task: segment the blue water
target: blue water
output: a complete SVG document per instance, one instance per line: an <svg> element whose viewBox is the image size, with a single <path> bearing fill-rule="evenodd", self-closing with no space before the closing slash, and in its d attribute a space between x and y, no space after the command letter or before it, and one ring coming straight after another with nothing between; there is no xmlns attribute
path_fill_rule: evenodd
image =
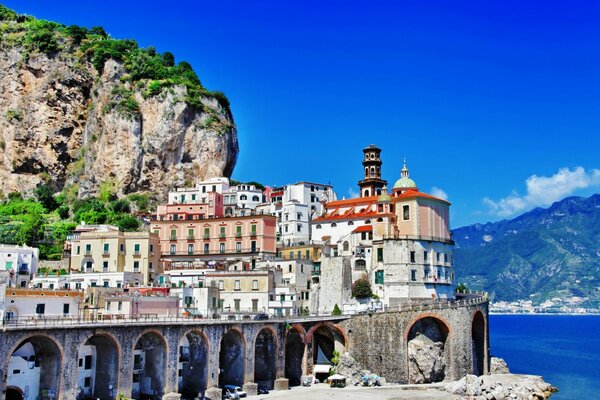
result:
<svg viewBox="0 0 600 400"><path fill-rule="evenodd" d="M546 381L559 388L559 392L552 396L551 400L567 400L590 399L597 395L598 385L600 385L600 316L523 315L491 315L490 320L490 342L492 355L504 358L512 373L520 373L542 375Z"/></svg>

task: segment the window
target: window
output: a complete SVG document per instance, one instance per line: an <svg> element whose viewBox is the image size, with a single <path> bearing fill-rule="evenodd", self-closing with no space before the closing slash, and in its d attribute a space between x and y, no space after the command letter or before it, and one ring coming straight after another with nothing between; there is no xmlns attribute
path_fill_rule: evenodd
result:
<svg viewBox="0 0 600 400"><path fill-rule="evenodd" d="M410 261L411 263L415 263L416 262L415 257L415 251L410 251Z"/></svg>
<svg viewBox="0 0 600 400"><path fill-rule="evenodd" d="M241 290L241 284L240 280L235 280L234 283L234 290L238 290L237 291Z"/></svg>
<svg viewBox="0 0 600 400"><path fill-rule="evenodd" d="M139 265L140 267L139 261L134 261L133 264L133 268L134 272L139 272Z"/></svg>
<svg viewBox="0 0 600 400"><path fill-rule="evenodd" d="M91 385L91 377L85 377L84 380L84 387L89 388Z"/></svg>
<svg viewBox="0 0 600 400"><path fill-rule="evenodd" d="M97 287L97 282L95 281L93 281L90 283L91 287Z"/></svg>
<svg viewBox="0 0 600 400"><path fill-rule="evenodd" d="M317 224L315 228L317 229L321 229L321 225L319 224Z"/></svg>
<svg viewBox="0 0 600 400"><path fill-rule="evenodd" d="M206 186L202 186L202 193L206 193Z"/></svg>
<svg viewBox="0 0 600 400"><path fill-rule="evenodd" d="M225 253L225 245L224 243L220 243L220 245L219 249L220 253Z"/></svg>
<svg viewBox="0 0 600 400"><path fill-rule="evenodd" d="M240 299L234 299L234 308L236 312L239 312L240 310L240 301L241 303Z"/></svg>
<svg viewBox="0 0 600 400"><path fill-rule="evenodd" d="M257 312L258 310L258 299L252 299L252 312Z"/></svg>
<svg viewBox="0 0 600 400"><path fill-rule="evenodd" d="M350 226L354 225L354 222L353 221L349 221L348 224Z"/></svg>
<svg viewBox="0 0 600 400"><path fill-rule="evenodd" d="M175 244L171 244L170 247L170 254L174 255L175 253L176 255L176 246Z"/></svg>
<svg viewBox="0 0 600 400"><path fill-rule="evenodd" d="M37 304L36 307L36 314L41 315L43 315L45 312L45 304Z"/></svg>
<svg viewBox="0 0 600 400"><path fill-rule="evenodd" d="M90 272L88 271L92 270L93 266L93 262L91 261L87 261L85 265L86 271L86 272Z"/></svg>
<svg viewBox="0 0 600 400"><path fill-rule="evenodd" d="M383 270L379 270L375 272L375 284L384 284L384 272Z"/></svg>
<svg viewBox="0 0 600 400"><path fill-rule="evenodd" d="M103 261L103 272L107 272L109 267L109 262L107 261Z"/></svg>
<svg viewBox="0 0 600 400"><path fill-rule="evenodd" d="M103 252L104 254L108 254L109 252L109 243L104 243L103 246Z"/></svg>
<svg viewBox="0 0 600 400"><path fill-rule="evenodd" d="M191 200L194 201L196 200L196 194L191 194Z"/></svg>
<svg viewBox="0 0 600 400"><path fill-rule="evenodd" d="M428 252L426 251L424 251L423 254L424 263L427 263L428 261Z"/></svg>
<svg viewBox="0 0 600 400"><path fill-rule="evenodd" d="M204 245L204 254L209 254L209 245L210 244L206 243Z"/></svg>
<svg viewBox="0 0 600 400"><path fill-rule="evenodd" d="M76 254L79 255L80 253L80 248L79 244L76 248Z"/></svg>
<svg viewBox="0 0 600 400"><path fill-rule="evenodd" d="M280 297L280 301L283 302L285 301L285 294L281 294Z"/></svg>
<svg viewBox="0 0 600 400"><path fill-rule="evenodd" d="M336 223L332 223L331 226L331 227L335 227L338 225Z"/></svg>
<svg viewBox="0 0 600 400"><path fill-rule="evenodd" d="M240 253L242 249L241 248L242 243L240 242L236 242L236 252Z"/></svg>
<svg viewBox="0 0 600 400"><path fill-rule="evenodd" d="M349 243L348 241L344 241L343 244L343 251L347 252L348 250L349 252Z"/></svg>
<svg viewBox="0 0 600 400"><path fill-rule="evenodd" d="M301 224L297 224L297 232L301 232L302 230L302 226Z"/></svg>
<svg viewBox="0 0 600 400"><path fill-rule="evenodd" d="M188 244L188 250L187 248L188 255L190 255L194 254L194 244Z"/></svg>
<svg viewBox="0 0 600 400"><path fill-rule="evenodd" d="M247 196L245 194L241 194L243 195L240 195L240 200L247 200Z"/></svg>
<svg viewBox="0 0 600 400"><path fill-rule="evenodd" d="M224 238L226 237L226 233L225 232L226 228L225 226L221 226L220 229L220 238Z"/></svg>
<svg viewBox="0 0 600 400"><path fill-rule="evenodd" d="M416 273L417 273L416 269L411 269L411 281L416 281Z"/></svg>
<svg viewBox="0 0 600 400"><path fill-rule="evenodd" d="M302 213L297 213L297 219L300 220L302 219Z"/></svg>
<svg viewBox="0 0 600 400"><path fill-rule="evenodd" d="M251 252L256 252L257 250L256 245L256 241L251 241Z"/></svg>
<svg viewBox="0 0 600 400"><path fill-rule="evenodd" d="M84 361L84 369L88 370L92 369L92 356L90 355L86 355Z"/></svg>
<svg viewBox="0 0 600 400"><path fill-rule="evenodd" d="M409 220L410 214L409 206L408 205L404 205L403 208L403 220Z"/></svg>
<svg viewBox="0 0 600 400"><path fill-rule="evenodd" d="M86 244L85 247L85 252L86 254L90 254L91 252L91 244Z"/></svg>
<svg viewBox="0 0 600 400"><path fill-rule="evenodd" d="M188 239L194 239L194 230L193 228L189 228L188 231Z"/></svg>
<svg viewBox="0 0 600 400"><path fill-rule="evenodd" d="M253 280L252 283L252 290L257 290L259 289L258 284L258 280Z"/></svg>
<svg viewBox="0 0 600 400"><path fill-rule="evenodd" d="M170 232L170 240L176 240L177 238L177 230L175 229L171 229Z"/></svg>
<svg viewBox="0 0 600 400"><path fill-rule="evenodd" d="M154 251L154 247L152 243L151 245L150 243L149 248L150 253L153 253Z"/></svg>
<svg viewBox="0 0 600 400"><path fill-rule="evenodd" d="M68 313L69 315L70 305L71 304L66 303L64 303L63 306L63 314L67 315Z"/></svg>
<svg viewBox="0 0 600 400"><path fill-rule="evenodd" d="M294 258L294 252L292 251L290 251L289 256L289 257L292 261Z"/></svg>
<svg viewBox="0 0 600 400"><path fill-rule="evenodd" d="M119 247L120 252L123 253L125 252L125 246L122 242Z"/></svg>
<svg viewBox="0 0 600 400"><path fill-rule="evenodd" d="M236 237L241 237L242 235L242 226L238 226L240 225L236 226Z"/></svg>
<svg viewBox="0 0 600 400"><path fill-rule="evenodd" d="M256 235L257 229L257 225L253 224L252 226L251 224L251 233L254 237Z"/></svg>
<svg viewBox="0 0 600 400"><path fill-rule="evenodd" d="M439 263L440 261L440 253L436 253L436 262Z"/></svg>
<svg viewBox="0 0 600 400"><path fill-rule="evenodd" d="M377 261L379 262L383 262L383 248L377 248Z"/></svg>
<svg viewBox="0 0 600 400"><path fill-rule="evenodd" d="M310 250L306 250L305 253L305 258L308 259L310 258Z"/></svg>
<svg viewBox="0 0 600 400"><path fill-rule="evenodd" d="M103 287L108 288L109 286L109 282L108 280L104 280L103 283Z"/></svg>
<svg viewBox="0 0 600 400"><path fill-rule="evenodd" d="M224 290L224 282L225 281L221 280L219 281L218 282L218 286L219 290Z"/></svg>
<svg viewBox="0 0 600 400"><path fill-rule="evenodd" d="M204 238L206 239L210 238L210 228L206 227L205 229L204 227Z"/></svg>
<svg viewBox="0 0 600 400"><path fill-rule="evenodd" d="M444 254L444 262L447 263L448 263L448 254Z"/></svg>
<svg viewBox="0 0 600 400"><path fill-rule="evenodd" d="M259 196L255 196L257 195L253 196L252 201L257 202L261 201L260 200Z"/></svg>
<svg viewBox="0 0 600 400"><path fill-rule="evenodd" d="M290 265L289 263L288 268L288 272L291 273L293 268L291 263Z"/></svg>

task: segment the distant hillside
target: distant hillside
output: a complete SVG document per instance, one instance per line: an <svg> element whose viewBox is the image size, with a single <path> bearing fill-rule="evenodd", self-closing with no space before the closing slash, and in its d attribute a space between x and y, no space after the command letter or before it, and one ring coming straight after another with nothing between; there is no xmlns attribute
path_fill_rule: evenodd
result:
<svg viewBox="0 0 600 400"><path fill-rule="evenodd" d="M589 298L588 304L598 305L600 301L600 193L587 198L570 197L556 203L547 209L537 208L514 219L484 224L477 224L453 230L455 243L455 263L460 282L465 280L470 288L487 290L495 300L532 299L534 303L554 297L564 298L576 296Z"/></svg>

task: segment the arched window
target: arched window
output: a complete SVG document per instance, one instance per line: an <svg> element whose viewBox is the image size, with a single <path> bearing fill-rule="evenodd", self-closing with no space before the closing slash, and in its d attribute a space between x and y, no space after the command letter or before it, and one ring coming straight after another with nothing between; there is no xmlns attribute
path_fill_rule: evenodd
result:
<svg viewBox="0 0 600 400"><path fill-rule="evenodd" d="M260 201L259 196L255 196L257 195L253 196L252 201L256 202Z"/></svg>
<svg viewBox="0 0 600 400"><path fill-rule="evenodd" d="M336 223L332 223L331 226L331 227L335 227L338 225Z"/></svg>
<svg viewBox="0 0 600 400"><path fill-rule="evenodd" d="M370 193L369 190L365 190L364 195L365 197L369 197Z"/></svg>
<svg viewBox="0 0 600 400"><path fill-rule="evenodd" d="M247 196L245 195L241 195L240 198L240 200L247 200Z"/></svg>
<svg viewBox="0 0 600 400"><path fill-rule="evenodd" d="M320 224L316 225L315 229L316 228L317 229L321 229L321 225Z"/></svg>
<svg viewBox="0 0 600 400"><path fill-rule="evenodd" d="M348 224L349 225L354 225L354 222L353 221L349 221Z"/></svg>
<svg viewBox="0 0 600 400"><path fill-rule="evenodd" d="M365 167L365 177L368 177L369 172L369 168L367 167Z"/></svg>
<svg viewBox="0 0 600 400"><path fill-rule="evenodd" d="M343 244L343 251L345 252L349 251L349 245L348 241L344 241Z"/></svg>
<svg viewBox="0 0 600 400"><path fill-rule="evenodd" d="M373 167L372 166L370 172L372 177L376 176L375 175L375 168Z"/></svg>
<svg viewBox="0 0 600 400"><path fill-rule="evenodd" d="M377 222L383 222L383 217L382 219L381 217L377 219Z"/></svg>
<svg viewBox="0 0 600 400"><path fill-rule="evenodd" d="M366 220L365 223L366 224L371 224L371 221L370 220Z"/></svg>

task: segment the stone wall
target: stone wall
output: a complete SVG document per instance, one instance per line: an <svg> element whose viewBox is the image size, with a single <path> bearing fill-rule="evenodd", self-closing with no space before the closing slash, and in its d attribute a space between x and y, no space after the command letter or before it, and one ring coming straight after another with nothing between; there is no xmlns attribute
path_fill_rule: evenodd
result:
<svg viewBox="0 0 600 400"><path fill-rule="evenodd" d="M447 303L447 306L416 306L406 307L406 311L378 313L356 316L340 324L346 333L348 340L347 348L350 354L364 368L379 374L391 382L410 383L409 370L408 337L412 326L418 321L424 318L433 318L447 328L448 332L444 348L447 353L445 380L456 380L474 371L472 322L477 312L481 312L485 322L481 336L485 338L484 349L484 374L489 370L488 302L466 301L462 303Z"/></svg>

